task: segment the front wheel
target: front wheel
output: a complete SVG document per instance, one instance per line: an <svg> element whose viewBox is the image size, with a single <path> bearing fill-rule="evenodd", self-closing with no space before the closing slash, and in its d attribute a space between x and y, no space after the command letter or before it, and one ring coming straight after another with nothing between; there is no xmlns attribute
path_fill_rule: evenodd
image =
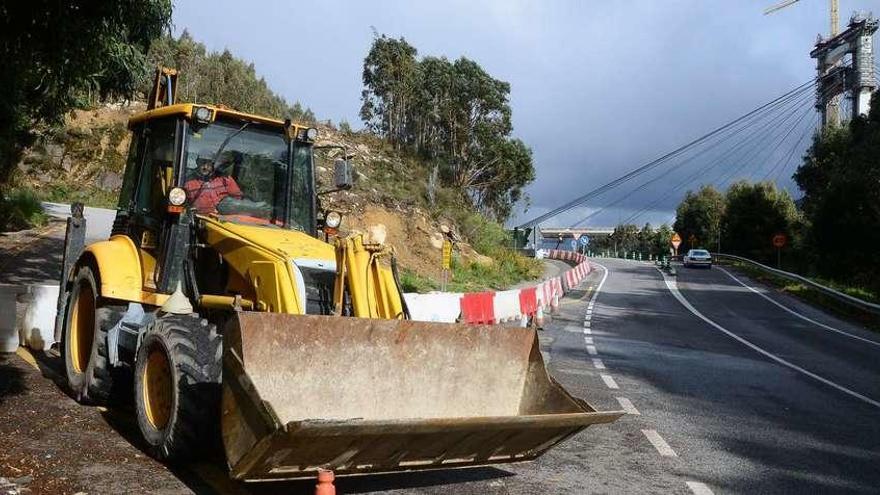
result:
<svg viewBox="0 0 880 495"><path fill-rule="evenodd" d="M107 331L121 316L123 309L100 296L97 289L98 285L92 268L88 265L80 267L76 274L66 310L65 320L61 342L61 350L68 386L77 401L92 404L103 404L109 399L113 384L113 373L109 364L107 348Z"/></svg>
<svg viewBox="0 0 880 495"><path fill-rule="evenodd" d="M151 323L145 331L142 343L137 352L135 368L135 402L138 425L151 455L162 461L179 460L190 460L200 457L206 447L212 446L219 441L219 422L222 367L222 340L214 325L195 315L161 317Z"/></svg>

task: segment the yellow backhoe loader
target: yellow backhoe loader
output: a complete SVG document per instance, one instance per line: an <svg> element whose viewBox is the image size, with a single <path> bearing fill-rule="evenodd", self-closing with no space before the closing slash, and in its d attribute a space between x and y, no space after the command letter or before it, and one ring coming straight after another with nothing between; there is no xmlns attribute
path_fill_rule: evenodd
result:
<svg viewBox="0 0 880 495"><path fill-rule="evenodd" d="M410 322L389 247L370 235L335 236L342 216L320 209L314 168L315 129L216 106L175 103L176 71L159 69L147 111L130 118L131 143L115 220L109 239L85 245L82 209L77 207L68 223L56 330L71 391L82 403L106 403L116 392L133 393L137 422L152 455L165 462L186 461L221 437L231 476L240 481L311 477L321 468L351 474L459 467L531 460L589 425L614 421L622 412L599 412L568 393L546 373L534 329ZM351 166L337 159L334 170L338 190L351 186Z"/></svg>

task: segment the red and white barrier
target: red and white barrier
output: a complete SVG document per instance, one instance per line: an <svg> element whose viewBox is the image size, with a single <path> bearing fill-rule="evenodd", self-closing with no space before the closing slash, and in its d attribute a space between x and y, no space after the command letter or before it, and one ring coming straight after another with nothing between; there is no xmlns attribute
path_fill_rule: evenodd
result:
<svg viewBox="0 0 880 495"><path fill-rule="evenodd" d="M412 319L419 321L452 322L457 321L473 324L494 324L503 322L518 321L524 326L530 317L534 317L538 325L542 324L546 312L558 310L559 300L567 290L574 289L591 271L591 265L585 256L575 252L559 250L548 250L546 258L576 262L576 265L559 276L544 281L536 286L527 288L493 292L463 293L404 294Z"/></svg>

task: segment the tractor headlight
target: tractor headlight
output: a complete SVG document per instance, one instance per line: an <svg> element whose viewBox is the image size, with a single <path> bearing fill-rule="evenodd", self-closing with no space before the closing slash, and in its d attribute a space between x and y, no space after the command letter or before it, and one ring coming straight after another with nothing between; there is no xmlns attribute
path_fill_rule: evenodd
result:
<svg viewBox="0 0 880 495"><path fill-rule="evenodd" d="M179 187L174 187L169 190L168 196L168 201L170 205L175 206L181 206L185 203L186 199L186 193L184 189Z"/></svg>
<svg viewBox="0 0 880 495"><path fill-rule="evenodd" d="M308 130L307 128L305 135L306 139L310 141L314 141L317 139L318 135L318 130L315 128L309 128Z"/></svg>
<svg viewBox="0 0 880 495"><path fill-rule="evenodd" d="M192 113L193 118L197 123L204 124L209 124L212 120L212 112L210 108L204 107L195 107Z"/></svg>
<svg viewBox="0 0 880 495"><path fill-rule="evenodd" d="M332 228L337 228L341 225L342 216L339 212L331 211L326 214L325 219L325 226Z"/></svg>

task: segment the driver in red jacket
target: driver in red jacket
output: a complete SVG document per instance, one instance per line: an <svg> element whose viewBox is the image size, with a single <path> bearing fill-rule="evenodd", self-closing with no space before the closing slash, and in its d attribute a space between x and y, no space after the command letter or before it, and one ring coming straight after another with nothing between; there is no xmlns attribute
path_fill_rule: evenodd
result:
<svg viewBox="0 0 880 495"><path fill-rule="evenodd" d="M197 172L198 176L188 181L184 185L189 203L201 214L217 214L217 204L228 196L238 199L244 197L241 189L232 177L215 175L214 164L212 160L204 160L199 163Z"/></svg>

